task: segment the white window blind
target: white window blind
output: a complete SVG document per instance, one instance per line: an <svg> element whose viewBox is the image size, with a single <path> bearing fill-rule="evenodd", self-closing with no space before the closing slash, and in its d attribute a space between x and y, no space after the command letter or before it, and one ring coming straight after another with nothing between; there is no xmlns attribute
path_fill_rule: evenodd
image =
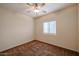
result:
<svg viewBox="0 0 79 59"><path fill-rule="evenodd" d="M44 22L43 25L43 32L46 33L51 33L56 34L56 21L52 21L48 22Z"/></svg>

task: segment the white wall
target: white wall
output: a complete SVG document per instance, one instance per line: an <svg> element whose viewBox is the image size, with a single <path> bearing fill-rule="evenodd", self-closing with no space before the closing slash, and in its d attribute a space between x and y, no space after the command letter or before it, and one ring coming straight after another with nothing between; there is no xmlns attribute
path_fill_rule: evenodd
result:
<svg viewBox="0 0 79 59"><path fill-rule="evenodd" d="M77 42L76 43L77 39L76 35L77 37L76 32L77 34L76 29L77 31L76 27L77 23L76 25L76 5L72 5L74 6L71 6L67 8L61 10L54 13L49 14L41 17L36 18L35 22L36 24L36 39L42 41L52 44L62 47L73 50L77 51L77 46L76 48ZM57 28L56 32L57 30L56 36L43 34L43 26L42 28L43 22L51 20L54 20L52 19L56 20L57 24Z"/></svg>
<svg viewBox="0 0 79 59"><path fill-rule="evenodd" d="M19 45L23 44L32 40L33 38L33 30L34 32L33 27L33 19L30 17L19 13L13 12L12 11L2 7L0 7L0 51L2 51L16 46Z"/></svg>

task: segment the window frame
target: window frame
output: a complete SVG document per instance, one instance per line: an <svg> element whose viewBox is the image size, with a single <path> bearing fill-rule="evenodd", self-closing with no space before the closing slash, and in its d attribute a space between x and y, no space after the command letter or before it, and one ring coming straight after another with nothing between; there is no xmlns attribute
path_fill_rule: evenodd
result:
<svg viewBox="0 0 79 59"><path fill-rule="evenodd" d="M52 35L56 35L56 33L50 33L50 26L48 26L49 28L49 32L48 33L44 33L44 23L47 23L55 21L56 23L56 20L51 20L43 22L43 34L44 34L48 35L46 34Z"/></svg>

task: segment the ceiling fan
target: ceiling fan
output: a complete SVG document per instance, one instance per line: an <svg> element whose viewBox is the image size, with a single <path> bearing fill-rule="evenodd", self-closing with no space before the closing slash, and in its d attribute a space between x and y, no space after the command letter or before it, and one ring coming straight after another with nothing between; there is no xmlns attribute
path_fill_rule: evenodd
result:
<svg viewBox="0 0 79 59"><path fill-rule="evenodd" d="M26 3L27 10L25 10L29 13L35 13L33 14L38 15L40 13L46 13L46 11L42 9L46 4L44 3Z"/></svg>

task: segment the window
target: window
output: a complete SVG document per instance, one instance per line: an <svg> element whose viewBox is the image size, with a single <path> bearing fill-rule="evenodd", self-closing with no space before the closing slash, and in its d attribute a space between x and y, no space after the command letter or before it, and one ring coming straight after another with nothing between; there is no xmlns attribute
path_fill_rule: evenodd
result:
<svg viewBox="0 0 79 59"><path fill-rule="evenodd" d="M56 21L52 21L48 22L44 22L43 25L43 32L45 33L49 33L56 34Z"/></svg>

